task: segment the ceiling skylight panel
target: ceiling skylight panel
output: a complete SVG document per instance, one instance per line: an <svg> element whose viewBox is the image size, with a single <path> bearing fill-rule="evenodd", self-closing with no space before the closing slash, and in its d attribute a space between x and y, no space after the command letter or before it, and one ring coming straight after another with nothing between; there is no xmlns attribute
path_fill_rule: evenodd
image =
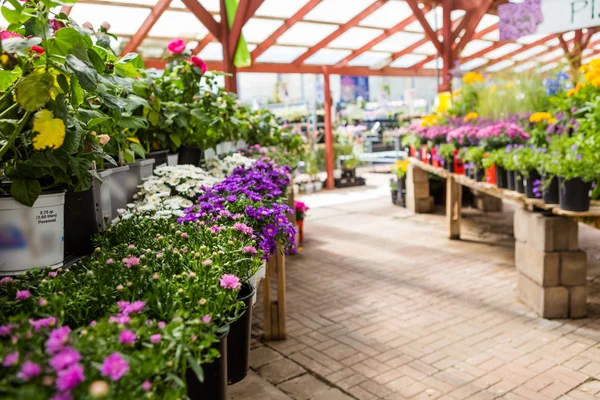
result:
<svg viewBox="0 0 600 400"><path fill-rule="evenodd" d="M561 49L557 49L553 51L546 54L540 55L540 56L536 58L542 62L546 62L557 58L562 56L565 52Z"/></svg>
<svg viewBox="0 0 600 400"><path fill-rule="evenodd" d="M521 72L529 70L539 65L540 64L534 61L529 61L520 65L519 65L512 70L516 72Z"/></svg>
<svg viewBox="0 0 600 400"><path fill-rule="evenodd" d="M192 13L187 13L175 11L165 11L161 17L157 21L150 31L149 36L173 37L182 38L196 38L200 39L207 35L208 31Z"/></svg>
<svg viewBox="0 0 600 400"><path fill-rule="evenodd" d="M546 36L548 36L544 34L533 34L535 35L530 35L517 39L516 42L522 44L529 44L539 40Z"/></svg>
<svg viewBox="0 0 600 400"><path fill-rule="evenodd" d="M364 66L371 67L381 62L387 58L390 57L390 53L377 52L367 51L357 57L348 63L349 66Z"/></svg>
<svg viewBox="0 0 600 400"><path fill-rule="evenodd" d="M493 43L485 41L477 40L473 40L469 42L468 42L461 54L461 56L466 57L467 57L478 52L490 47Z"/></svg>
<svg viewBox="0 0 600 400"><path fill-rule="evenodd" d="M479 67L487 63L488 61L487 59L483 58L476 58L463 63L459 68L463 71L469 71Z"/></svg>
<svg viewBox="0 0 600 400"><path fill-rule="evenodd" d="M425 18L434 31L442 28L442 16L441 7L437 7L425 14ZM420 32L424 32L423 28L419 21L414 21L405 28L406 31Z"/></svg>
<svg viewBox="0 0 600 400"><path fill-rule="evenodd" d="M486 70L490 72L495 72L503 70L513 65L516 62L513 60L504 60L487 68Z"/></svg>
<svg viewBox="0 0 600 400"><path fill-rule="evenodd" d="M495 15L487 14L485 14L482 18L478 25L475 32L479 32L499 22L499 17Z"/></svg>
<svg viewBox="0 0 600 400"><path fill-rule="evenodd" d="M305 16L305 20L312 20L337 23L341 24L345 23L370 6L376 0L324 0Z"/></svg>
<svg viewBox="0 0 600 400"><path fill-rule="evenodd" d="M221 61L223 58L223 52L222 45L217 42L211 42L200 52L198 56L204 60L217 61Z"/></svg>
<svg viewBox="0 0 600 400"><path fill-rule="evenodd" d="M498 42L500 41L499 30L495 30L493 31L488 33L483 36L482 39Z"/></svg>
<svg viewBox="0 0 600 400"><path fill-rule="evenodd" d="M325 48L318 51L306 60L304 64L321 65L332 65L338 63L346 57L352 53L348 50L344 50L332 49Z"/></svg>
<svg viewBox="0 0 600 400"><path fill-rule="evenodd" d="M389 1L377 10L360 22L359 25L385 28L386 29L390 28L413 15L412 11L405 1Z"/></svg>
<svg viewBox="0 0 600 400"><path fill-rule="evenodd" d="M373 47L373 50L398 52L422 39L424 37L422 34L405 32L398 32L384 40Z"/></svg>
<svg viewBox="0 0 600 400"><path fill-rule="evenodd" d="M493 50L486 54L486 58L491 59L495 59L501 57L505 55L513 52L521 48L522 46L518 44L514 43L506 43L505 45L497 49Z"/></svg>
<svg viewBox="0 0 600 400"><path fill-rule="evenodd" d="M199 0L201 4L206 10L210 12L214 12L218 13L220 10L220 0ZM181 0L172 0L171 5L171 7L182 8L186 8L186 7ZM156 5L156 0L152 1L152 6ZM123 1L121 0L116 0L119 1Z"/></svg>
<svg viewBox="0 0 600 400"><path fill-rule="evenodd" d="M139 28L150 13L150 9L104 5L101 6L83 3L75 4L69 17L81 24L86 22L90 22L96 30L105 21L111 24L110 32L116 35L122 34L125 35L132 35L137 32Z"/></svg>
<svg viewBox="0 0 600 400"><path fill-rule="evenodd" d="M329 43L327 47L332 48L337 48L358 49L383 33L383 31L381 30L357 27L353 27L341 35L341 36Z"/></svg>
<svg viewBox="0 0 600 400"><path fill-rule="evenodd" d="M552 63L545 65L538 69L539 72L544 72L549 71L555 69L559 66L559 63L555 62L553 63Z"/></svg>
<svg viewBox="0 0 600 400"><path fill-rule="evenodd" d="M442 59L441 58L437 58L427 63L423 66L423 68L428 69L435 69L442 68L444 64Z"/></svg>
<svg viewBox="0 0 600 400"><path fill-rule="evenodd" d="M243 34L246 41L252 43L261 43L265 40L276 30L283 24L283 21L251 18L242 29Z"/></svg>
<svg viewBox="0 0 600 400"><path fill-rule="evenodd" d="M437 50L435 46L432 42L428 42L416 48L414 51L415 54L420 54L433 55L437 54Z"/></svg>
<svg viewBox="0 0 600 400"><path fill-rule="evenodd" d="M292 16L306 4L310 0L265 0L256 12L255 16L264 16L282 18L286 19Z"/></svg>
<svg viewBox="0 0 600 400"><path fill-rule="evenodd" d="M305 53L308 49L307 47L298 47L280 46L276 45L268 48L262 55L258 57L257 61L267 63L290 63L297 59L301 54Z"/></svg>
<svg viewBox="0 0 600 400"><path fill-rule="evenodd" d="M424 60L428 56L413 54L407 54L400 57L396 60L389 65L396 68L409 68L420 62Z"/></svg>
<svg viewBox="0 0 600 400"><path fill-rule="evenodd" d="M547 48L546 46L539 45L541 46L536 46L527 50L524 51L512 57L515 60L520 61L525 60L534 56L548 49Z"/></svg>
<svg viewBox="0 0 600 400"><path fill-rule="evenodd" d="M323 24L302 22L298 22L285 32L277 41L278 44L313 46L338 29L338 26L334 25Z"/></svg>

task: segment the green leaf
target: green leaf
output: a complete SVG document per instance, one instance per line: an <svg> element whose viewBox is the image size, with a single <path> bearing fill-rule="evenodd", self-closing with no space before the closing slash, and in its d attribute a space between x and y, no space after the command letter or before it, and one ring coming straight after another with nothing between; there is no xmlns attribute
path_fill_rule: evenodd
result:
<svg viewBox="0 0 600 400"><path fill-rule="evenodd" d="M71 51L75 45L83 46L82 35L76 29L69 27L65 27L55 32L54 37L50 41L50 45L52 53L64 56L71 53Z"/></svg>
<svg viewBox="0 0 600 400"><path fill-rule="evenodd" d="M71 77L71 91L72 89L71 102L72 106L76 108L80 106L83 102L85 94L84 91L79 82L75 77Z"/></svg>
<svg viewBox="0 0 600 400"><path fill-rule="evenodd" d="M143 148L140 144L136 143L131 143L130 146L129 146L132 151L141 158L144 159L146 158L146 154Z"/></svg>
<svg viewBox="0 0 600 400"><path fill-rule="evenodd" d="M87 52L88 56L91 63L94 67L98 73L103 73L105 69L105 64L101 56L97 53L95 49L91 48L87 50Z"/></svg>
<svg viewBox="0 0 600 400"><path fill-rule="evenodd" d="M145 118L141 117L137 117L131 116L133 117L124 117L118 120L117 121L117 125L123 128L134 129L148 129L148 122Z"/></svg>
<svg viewBox="0 0 600 400"><path fill-rule="evenodd" d="M28 15L23 13L23 8L17 9L11 9L6 7L2 5L1 12L5 19L11 24L21 24L28 20L31 17Z"/></svg>
<svg viewBox="0 0 600 400"><path fill-rule="evenodd" d="M69 91L69 84L67 79L65 75L61 74L59 74L56 79L61 89L62 89L64 93L68 93Z"/></svg>
<svg viewBox="0 0 600 400"><path fill-rule="evenodd" d="M115 73L120 76L123 77L134 77L141 76L141 73L131 64L115 64Z"/></svg>
<svg viewBox="0 0 600 400"><path fill-rule="evenodd" d="M96 71L87 64L82 61L73 55L70 54L66 56L66 62L68 66L71 71L78 79L81 86L85 89L90 91L94 91L98 84L98 75Z"/></svg>
<svg viewBox="0 0 600 400"><path fill-rule="evenodd" d="M171 134L169 137L171 141L172 141L176 148L179 148L181 145L181 139L179 135L177 134Z"/></svg>
<svg viewBox="0 0 600 400"><path fill-rule="evenodd" d="M186 358L188 362L189 365L194 372L199 381L202 382L204 381L204 376L203 371L196 359L193 358L190 354L186 354Z"/></svg>
<svg viewBox="0 0 600 400"><path fill-rule="evenodd" d="M66 173L70 158L71 158L68 152L62 148L60 149L48 152L46 155L48 159L53 165L55 167Z"/></svg>
<svg viewBox="0 0 600 400"><path fill-rule="evenodd" d="M31 179L15 179L11 186L11 193L14 199L23 204L27 206L32 207L35 202L41 193L41 187L39 181Z"/></svg>
<svg viewBox="0 0 600 400"><path fill-rule="evenodd" d="M19 69L14 71L0 70L0 91L6 91L15 81L21 77L21 70Z"/></svg>
<svg viewBox="0 0 600 400"><path fill-rule="evenodd" d="M135 153L130 149L125 149L123 153L124 154L124 158L126 163L131 163L135 162Z"/></svg>
<svg viewBox="0 0 600 400"><path fill-rule="evenodd" d="M117 64L129 64L133 66L135 68L143 68L144 65L142 60L138 53L129 53L117 61Z"/></svg>
<svg viewBox="0 0 600 400"><path fill-rule="evenodd" d="M156 126L159 124L160 120L160 116L157 112L153 111L150 111L147 117L149 121L152 126Z"/></svg>
<svg viewBox="0 0 600 400"><path fill-rule="evenodd" d="M110 120L112 120L112 117L107 117L94 118L89 121L88 121L87 125L90 129L102 123L103 122Z"/></svg>
<svg viewBox="0 0 600 400"><path fill-rule="evenodd" d="M49 100L51 95L51 91L54 86L54 77L51 73L45 72L38 72L27 76L16 85L16 95L18 103L26 110L33 112L44 106Z"/></svg>

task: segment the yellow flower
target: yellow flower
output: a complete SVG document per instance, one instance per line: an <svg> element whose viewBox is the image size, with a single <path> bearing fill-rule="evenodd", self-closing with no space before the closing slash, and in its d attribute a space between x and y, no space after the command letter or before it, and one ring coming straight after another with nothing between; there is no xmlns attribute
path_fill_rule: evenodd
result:
<svg viewBox="0 0 600 400"><path fill-rule="evenodd" d="M555 118L551 118L546 121L550 124L555 124L557 123L557 119Z"/></svg>
<svg viewBox="0 0 600 400"><path fill-rule="evenodd" d="M571 97L579 92L583 87L583 85L579 83L579 84L576 85L576 87L571 89L567 91L567 97Z"/></svg>
<svg viewBox="0 0 600 400"><path fill-rule="evenodd" d="M462 93L462 88L459 89L453 92L452 97L455 98L461 95Z"/></svg>
<svg viewBox="0 0 600 400"><path fill-rule="evenodd" d="M515 86L514 82L510 82L506 84L506 88L511 89L515 87Z"/></svg>
<svg viewBox="0 0 600 400"><path fill-rule="evenodd" d="M61 147L64 141L65 135L65 125L62 119L55 118L52 112L48 110L41 110L35 114L33 124L33 131L38 132L38 133L33 139L33 146L35 150L54 149Z"/></svg>
<svg viewBox="0 0 600 400"><path fill-rule="evenodd" d="M396 169L401 171L406 172L409 162L408 160L401 160L396 162Z"/></svg>
<svg viewBox="0 0 600 400"><path fill-rule="evenodd" d="M472 120L474 120L478 118L478 114L475 112L469 112L464 118L464 122L468 122Z"/></svg>
<svg viewBox="0 0 600 400"><path fill-rule="evenodd" d="M590 68L590 66L586 64L587 65L583 65L579 68L579 72L584 73L584 74L588 72Z"/></svg>
<svg viewBox="0 0 600 400"><path fill-rule="evenodd" d="M463 82L466 84L471 84L480 83L484 82L484 79L482 75L478 73L474 72L469 72L463 76Z"/></svg>
<svg viewBox="0 0 600 400"><path fill-rule="evenodd" d="M593 86L594 85L596 87L600 87L600 76L595 77L591 82Z"/></svg>
<svg viewBox="0 0 600 400"><path fill-rule="evenodd" d="M595 58L588 63L588 67L595 69L600 67L600 58Z"/></svg>
<svg viewBox="0 0 600 400"><path fill-rule="evenodd" d="M436 125L437 122L439 118L436 114L432 114L427 116L422 117L421 124L422 127L427 127L431 126Z"/></svg>
<svg viewBox="0 0 600 400"><path fill-rule="evenodd" d="M551 114L547 112L536 112L530 116L530 121L531 123L535 123L543 121L546 121L552 118Z"/></svg>

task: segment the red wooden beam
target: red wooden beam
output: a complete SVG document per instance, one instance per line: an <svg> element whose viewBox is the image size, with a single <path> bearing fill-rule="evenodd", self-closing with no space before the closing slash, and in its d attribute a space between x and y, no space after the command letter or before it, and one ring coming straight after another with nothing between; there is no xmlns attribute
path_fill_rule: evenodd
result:
<svg viewBox="0 0 600 400"><path fill-rule="evenodd" d="M468 42L472 40L476 29L483 17L489 10L494 0L487 0L480 5L473 13L472 17L467 24L465 28L465 32L458 43L454 43L452 50L457 59Z"/></svg>
<svg viewBox="0 0 600 400"><path fill-rule="evenodd" d="M461 62L465 62L481 57L490 52L494 50L504 46L510 42L497 42L492 44L486 48L479 51L469 56L459 58Z"/></svg>
<svg viewBox="0 0 600 400"><path fill-rule="evenodd" d="M208 33L198 44L192 51L192 55L196 55L200 53L206 46L214 40L216 39L214 35L212 33Z"/></svg>
<svg viewBox="0 0 600 400"><path fill-rule="evenodd" d="M326 46L351 28L355 26L368 16L385 4L389 0L377 0L366 9L361 12L346 23L342 25L333 33L312 47L294 61L293 64L298 65L302 64L308 58Z"/></svg>
<svg viewBox="0 0 600 400"><path fill-rule="evenodd" d="M412 16L404 20L398 24L391 28L387 29L379 36L353 52L335 65L336 68L341 68L345 66L352 60L367 51L371 49L376 45L396 33L402 31L410 24L416 20L416 16L412 15ZM425 6L426 12L432 8L429 6Z"/></svg>
<svg viewBox="0 0 600 400"><path fill-rule="evenodd" d="M306 14L307 14L319 4L323 0L310 0L299 10L291 17L289 18L274 32L264 41L255 48L251 54L253 62L271 46L276 43L277 39L283 35L287 31L296 23L302 20Z"/></svg>
<svg viewBox="0 0 600 400"><path fill-rule="evenodd" d="M229 46L229 35L230 31L227 17L227 13L225 5L225 0L220 0L220 33L219 37L223 48L223 63L222 61L223 71L227 74L225 77L225 89L230 92L237 93L237 80L236 69L233 63L233 57L230 56L231 52Z"/></svg>
<svg viewBox="0 0 600 400"><path fill-rule="evenodd" d="M153 7L150 13L136 33L132 37L123 50L122 55L136 51L138 47L146 37L150 31L157 21L168 7L170 6L171 0L158 0L157 4Z"/></svg>
<svg viewBox="0 0 600 400"><path fill-rule="evenodd" d="M372 69L367 67L344 67L342 68L328 67L328 70L331 75L373 76L420 77L434 77L438 74L435 70L423 69L419 70L412 68L387 68L383 70ZM303 64L298 66L291 64L269 63L255 63L249 67L237 68L237 72L250 73L270 73L293 74L323 74L322 66L316 65L309 65ZM144 59L145 66L149 68L164 69L166 65L166 60L155 58ZM224 67L222 62L207 61L209 70L224 71Z"/></svg>
<svg viewBox="0 0 600 400"><path fill-rule="evenodd" d="M441 43L438 38L437 33L433 31L433 30L425 17L425 15L422 10L418 6L416 0L405 0L422 26L424 30L426 35L436 48L439 54L443 54L443 48Z"/></svg>
<svg viewBox="0 0 600 400"><path fill-rule="evenodd" d="M255 15L257 11L260 7L263 4L264 0L250 0L250 3L247 12L244 24L253 16Z"/></svg>
<svg viewBox="0 0 600 400"><path fill-rule="evenodd" d="M234 23L230 29L229 36L229 45L230 57L233 58L237 49L240 38L241 37L242 29L248 19L246 18L249 7L250 0L240 0L235 16Z"/></svg>
<svg viewBox="0 0 600 400"><path fill-rule="evenodd" d="M526 45L522 46L521 48L497 58L479 67L478 69L483 69L489 67L498 63L505 60L510 59L515 56L525 51L537 46L542 45L554 38L554 35L548 35L536 41Z"/></svg>
<svg viewBox="0 0 600 400"><path fill-rule="evenodd" d="M208 30L211 33L216 37L221 37L221 29L220 25L206 9L196 0L181 0L191 13L192 12L196 17Z"/></svg>
<svg viewBox="0 0 600 400"><path fill-rule="evenodd" d="M443 52L439 54L443 60L443 64L440 78L442 78L438 88L439 93L451 91L451 79L450 68L452 68L454 63L453 48L453 40L451 12L452 12L454 0L443 0L443 25L442 29L443 39Z"/></svg>
<svg viewBox="0 0 600 400"><path fill-rule="evenodd" d="M326 187L327 190L332 190L335 188L334 173L334 146L332 114L332 101L330 85L330 75L327 67L323 67L324 85L324 107L325 115L324 119L325 125L325 159L327 176Z"/></svg>
<svg viewBox="0 0 600 400"><path fill-rule="evenodd" d="M452 43L455 43L456 39L458 38L460 34L465 28L470 19L472 18L473 12L474 11L470 10L464 15L464 17L461 22L453 32L452 37Z"/></svg>
<svg viewBox="0 0 600 400"><path fill-rule="evenodd" d="M471 40L477 40L490 33L498 29L499 29L499 24L495 24L490 26L478 32L475 32L472 37Z"/></svg>

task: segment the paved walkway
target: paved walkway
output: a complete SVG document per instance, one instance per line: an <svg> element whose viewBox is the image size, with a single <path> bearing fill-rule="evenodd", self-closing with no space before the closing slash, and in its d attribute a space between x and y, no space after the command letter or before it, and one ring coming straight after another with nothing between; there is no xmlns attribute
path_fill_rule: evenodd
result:
<svg viewBox="0 0 600 400"><path fill-rule="evenodd" d="M239 399L279 399L283 393L296 400L381 399L600 399L600 282L594 277L599 275L600 231L581 228L581 243L591 259L589 286L591 293L590 318L578 320L545 320L537 317L516 299L511 210L486 215L467 210L463 224L464 241L447 241L446 221L442 214L416 216L391 204L389 193L380 187L348 191L348 196L316 195L306 199L313 207L305 224L305 246L301 254L288 258L288 341L258 344L252 353L253 379L264 379L273 384L273 397L251 397L251 390ZM255 335L260 333L262 311L259 304L255 312Z"/></svg>

